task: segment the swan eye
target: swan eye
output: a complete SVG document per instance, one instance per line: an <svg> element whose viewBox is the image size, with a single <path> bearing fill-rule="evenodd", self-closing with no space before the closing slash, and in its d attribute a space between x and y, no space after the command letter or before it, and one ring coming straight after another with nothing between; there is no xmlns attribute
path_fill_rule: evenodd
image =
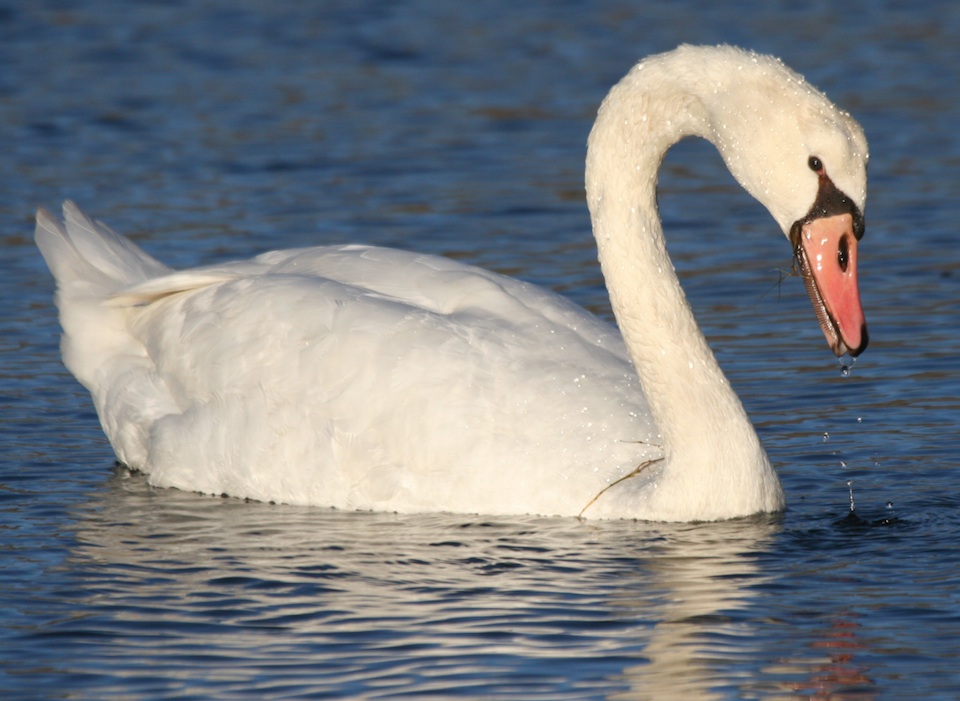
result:
<svg viewBox="0 0 960 701"><path fill-rule="evenodd" d="M842 272L846 272L847 270L849 259L849 244L846 236L843 236L840 241L838 253L838 263Z"/></svg>
<svg viewBox="0 0 960 701"><path fill-rule="evenodd" d="M815 172L820 173L823 169L823 165L821 160L816 156L811 156L808 160L808 167Z"/></svg>

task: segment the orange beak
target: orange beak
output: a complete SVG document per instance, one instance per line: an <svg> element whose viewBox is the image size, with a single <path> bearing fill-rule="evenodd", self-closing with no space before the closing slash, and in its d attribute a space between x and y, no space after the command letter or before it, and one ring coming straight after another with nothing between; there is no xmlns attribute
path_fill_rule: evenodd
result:
<svg viewBox="0 0 960 701"><path fill-rule="evenodd" d="M849 355L855 357L864 351L869 341L865 319L861 304L857 279L858 241L854 234L854 220L851 214L843 213L811 219L802 224L795 246L795 256L809 296L829 346L837 356Z"/></svg>

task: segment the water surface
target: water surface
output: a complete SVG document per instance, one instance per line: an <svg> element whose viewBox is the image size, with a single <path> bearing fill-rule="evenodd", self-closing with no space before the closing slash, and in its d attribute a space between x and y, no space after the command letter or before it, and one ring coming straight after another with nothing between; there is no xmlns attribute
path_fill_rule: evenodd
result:
<svg viewBox="0 0 960 701"><path fill-rule="evenodd" d="M125 2L0 2L0 131L4 143L0 195L0 407L0 604L0 693L14 699L456 698L607 699L955 699L960 689L960 515L956 485L958 394L958 212L960 12L954 4L735 2L704 9L701 2L463 3ZM251 503L149 488L142 477L115 466L88 397L60 365L51 281L31 240L33 210L70 197L171 265L188 266L246 256L277 247L358 241L445 254L544 284L609 318L582 194L583 149L593 114L606 91L639 57L683 43L729 42L780 55L861 120L871 142L870 188L860 273L872 344L846 379L826 348L798 279L789 276L790 250L766 212L737 188L714 152L701 142L682 143L665 161L660 202L672 254L700 321L782 476L790 507L781 517L684 526L516 517L368 514Z"/></svg>

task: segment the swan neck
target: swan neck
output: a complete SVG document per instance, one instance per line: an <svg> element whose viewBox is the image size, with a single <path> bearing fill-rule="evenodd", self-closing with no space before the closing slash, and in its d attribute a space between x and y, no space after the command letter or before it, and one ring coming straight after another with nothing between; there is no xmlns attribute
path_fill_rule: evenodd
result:
<svg viewBox="0 0 960 701"><path fill-rule="evenodd" d="M657 173L668 148L686 136L711 137L705 96L676 76L641 63L611 91L601 108L588 142L586 189L599 256L615 316L660 431L668 463L680 460L686 465L716 466L728 461L731 451L743 462L767 460L740 401L730 387L695 320L667 252L656 202ZM742 453L753 453L744 461Z"/></svg>

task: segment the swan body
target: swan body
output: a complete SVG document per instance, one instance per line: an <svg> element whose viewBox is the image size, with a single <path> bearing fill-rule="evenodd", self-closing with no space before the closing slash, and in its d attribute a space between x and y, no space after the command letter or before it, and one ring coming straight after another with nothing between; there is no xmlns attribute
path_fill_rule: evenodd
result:
<svg viewBox="0 0 960 701"><path fill-rule="evenodd" d="M791 242L828 342L837 354L862 352L867 340L856 280L856 255L866 191L867 143L857 123L777 60L728 47L683 47L642 61L608 94L589 138L586 172L587 197L601 264L620 331L547 290L444 258L363 246L333 246L273 252L240 262L175 272L67 202L62 222L41 209L35 238L57 282L65 364L90 392L105 431L121 462L147 473L154 485L280 502L378 510L531 513L677 521L714 520L780 510L785 504L780 483L746 414L697 327L666 252L655 200L657 171L666 149L686 135L712 140L738 181L768 208Z"/></svg>

